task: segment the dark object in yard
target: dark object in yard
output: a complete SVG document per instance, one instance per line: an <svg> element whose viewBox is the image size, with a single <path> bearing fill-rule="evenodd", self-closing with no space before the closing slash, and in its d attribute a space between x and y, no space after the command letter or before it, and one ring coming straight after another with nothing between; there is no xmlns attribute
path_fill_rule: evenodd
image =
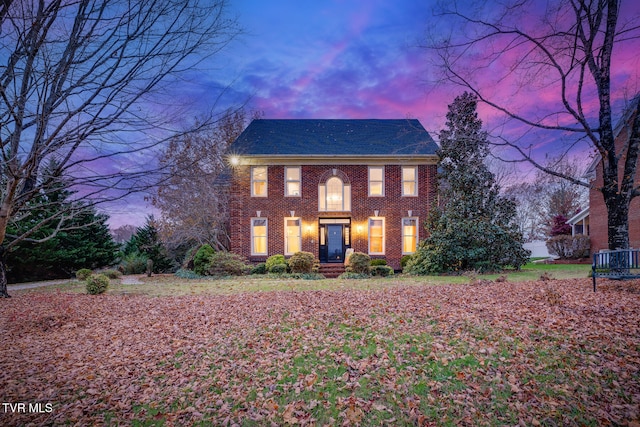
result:
<svg viewBox="0 0 640 427"><path fill-rule="evenodd" d="M146 265L147 266L146 269L147 277L151 277L153 269L153 261L152 259L148 259Z"/></svg>

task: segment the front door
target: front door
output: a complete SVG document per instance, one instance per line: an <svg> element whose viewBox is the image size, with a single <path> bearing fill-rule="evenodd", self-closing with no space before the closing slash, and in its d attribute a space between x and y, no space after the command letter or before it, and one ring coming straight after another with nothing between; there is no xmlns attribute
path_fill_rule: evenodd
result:
<svg viewBox="0 0 640 427"><path fill-rule="evenodd" d="M350 219L321 219L319 233L320 233L319 257L320 261L324 263L340 263L344 262L344 257L346 249L350 246Z"/></svg>
<svg viewBox="0 0 640 427"><path fill-rule="evenodd" d="M327 225L327 262L343 262L344 257L343 238L343 225Z"/></svg>

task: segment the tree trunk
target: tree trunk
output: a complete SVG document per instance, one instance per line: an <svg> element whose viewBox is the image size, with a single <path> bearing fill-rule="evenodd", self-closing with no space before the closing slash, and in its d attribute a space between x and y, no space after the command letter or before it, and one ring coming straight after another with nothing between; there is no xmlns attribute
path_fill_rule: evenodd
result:
<svg viewBox="0 0 640 427"><path fill-rule="evenodd" d="M608 246L610 250L627 249L629 248L629 225L628 221L629 205L622 197L610 196L608 201L605 194L605 203L607 208L608 220Z"/></svg>
<svg viewBox="0 0 640 427"><path fill-rule="evenodd" d="M6 263L6 251L4 247L0 246L0 298L8 298L12 297L8 294L7 286Z"/></svg>

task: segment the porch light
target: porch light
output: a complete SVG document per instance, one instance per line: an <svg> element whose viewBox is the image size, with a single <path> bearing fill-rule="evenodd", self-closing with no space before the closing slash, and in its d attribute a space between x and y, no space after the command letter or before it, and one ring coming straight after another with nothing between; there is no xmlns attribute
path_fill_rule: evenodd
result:
<svg viewBox="0 0 640 427"><path fill-rule="evenodd" d="M239 163L239 157L234 155L229 158L229 161L232 166L237 166Z"/></svg>
<svg viewBox="0 0 640 427"><path fill-rule="evenodd" d="M256 217L260 218L261 216L261 212L262 211L258 210L256 212Z"/></svg>
<svg viewBox="0 0 640 427"><path fill-rule="evenodd" d="M379 215L379 210L374 210L374 217L378 217Z"/></svg>
<svg viewBox="0 0 640 427"><path fill-rule="evenodd" d="M407 213L408 211L408 217L412 217L412 210L408 210Z"/></svg>
<svg viewBox="0 0 640 427"><path fill-rule="evenodd" d="M290 217L293 217L291 218L295 217L295 210L291 210L290 213Z"/></svg>
<svg viewBox="0 0 640 427"><path fill-rule="evenodd" d="M361 225L357 225L356 229L359 234L361 234L363 231L363 226Z"/></svg>

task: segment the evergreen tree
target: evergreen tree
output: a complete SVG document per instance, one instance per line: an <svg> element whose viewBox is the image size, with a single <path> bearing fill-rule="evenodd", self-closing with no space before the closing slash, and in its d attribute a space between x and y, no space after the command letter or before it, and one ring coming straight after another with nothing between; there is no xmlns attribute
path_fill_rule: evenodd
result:
<svg viewBox="0 0 640 427"><path fill-rule="evenodd" d="M445 129L440 132L440 148L438 154L440 158L438 187L440 206L432 211L427 221L428 238L420 243L419 249L407 264L406 271L415 274L422 274L464 270L497 270L507 266L518 268L526 262L529 254L522 246L523 238L514 221L516 213L514 201L501 196L494 174L489 170L485 162L490 150L486 132L482 131L482 121L476 116L477 98L473 95L465 92L450 105Z"/></svg>
<svg viewBox="0 0 640 427"><path fill-rule="evenodd" d="M174 266L170 258L168 257L166 248L160 239L157 227L153 216L148 216L145 225L137 229L136 232L126 244L124 250L125 256L134 256L139 255L145 258L153 261L153 273L160 273L170 271Z"/></svg>
<svg viewBox="0 0 640 427"><path fill-rule="evenodd" d="M9 240L14 236L19 236L26 231L32 229L34 224L43 224L39 229L12 248L7 257L8 280L14 282L69 277L77 270L83 268L94 269L111 265L117 260L118 245L113 241L107 224L108 216L97 213L95 209L72 200L74 192L69 189L66 181L56 176L57 164L51 160L44 169L42 180L47 180L47 185L42 185L42 191L30 201L24 213L8 228ZM63 217L68 218L61 223L57 221L47 221L48 218Z"/></svg>

